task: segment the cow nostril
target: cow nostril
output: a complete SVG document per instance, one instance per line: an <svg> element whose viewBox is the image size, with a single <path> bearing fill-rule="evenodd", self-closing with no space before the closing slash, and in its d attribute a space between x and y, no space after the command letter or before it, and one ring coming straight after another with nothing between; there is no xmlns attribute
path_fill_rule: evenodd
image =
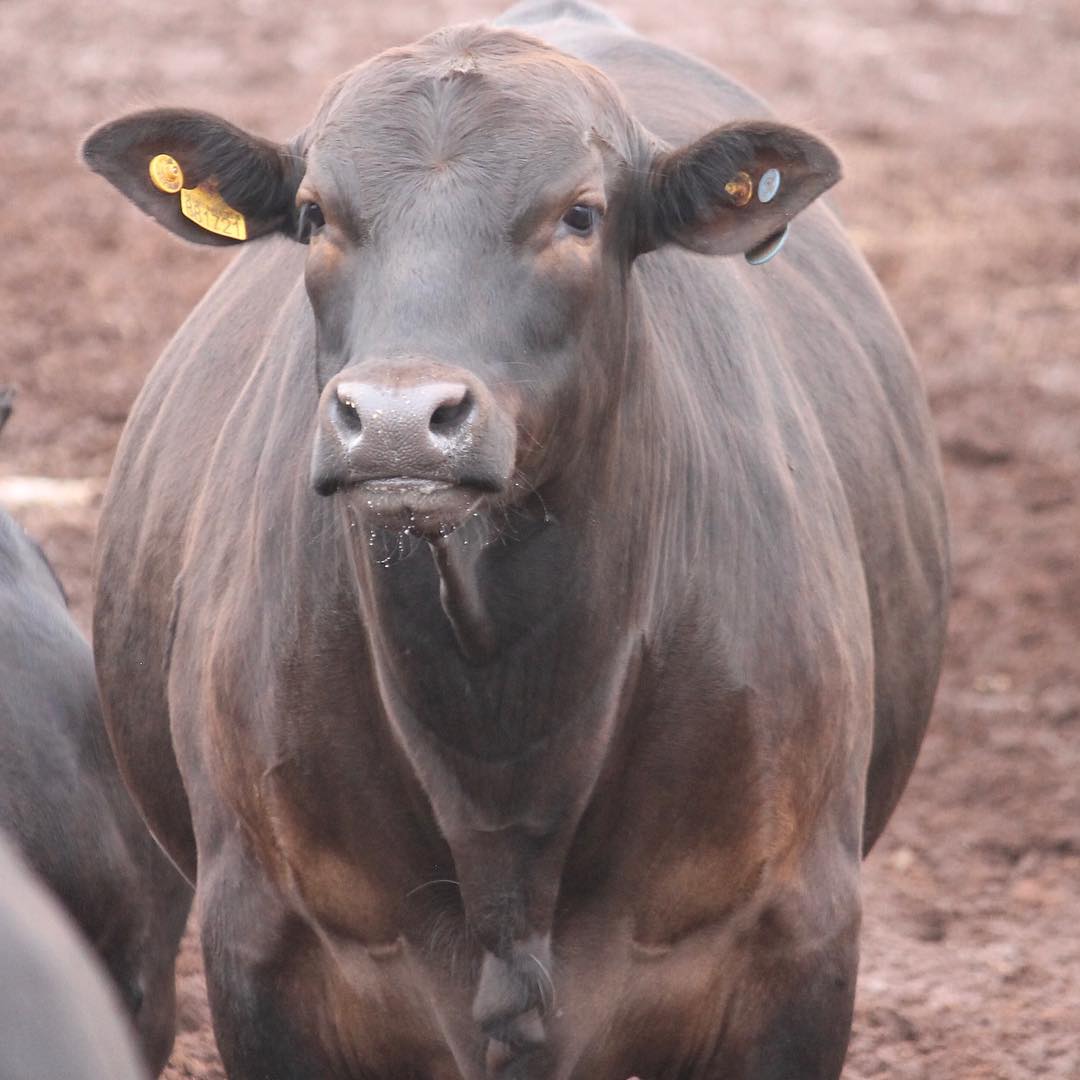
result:
<svg viewBox="0 0 1080 1080"><path fill-rule="evenodd" d="M338 418L342 426L355 431L360 431L362 427L361 411L359 403L350 395L340 388L337 395L338 405Z"/></svg>
<svg viewBox="0 0 1080 1080"><path fill-rule="evenodd" d="M457 401L449 400L443 402L434 409L429 420L429 427L432 432L443 435L451 434L463 425L473 410L474 403L472 395L468 389L463 389L460 397Z"/></svg>

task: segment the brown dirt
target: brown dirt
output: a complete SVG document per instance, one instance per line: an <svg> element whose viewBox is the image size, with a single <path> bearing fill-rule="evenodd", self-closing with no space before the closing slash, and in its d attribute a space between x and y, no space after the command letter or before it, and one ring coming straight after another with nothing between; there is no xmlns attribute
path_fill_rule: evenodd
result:
<svg viewBox="0 0 1080 1080"><path fill-rule="evenodd" d="M1074 0L732 0L629 0L611 6L644 32L704 55L768 96L782 117L824 131L842 152L848 173L835 198L892 297L920 357L943 444L955 539L955 589L948 659L931 734L902 807L866 867L864 953L848 1078L1080 1077L1080 680L1076 669L1080 623L1080 185L1080 10ZM0 449L0 474L104 478L128 408L155 355L228 257L174 242L74 164L76 140L89 125L133 106L163 102L201 106L280 138L300 127L329 78L367 54L440 25L498 11L490 0L393 5L335 0L295 8L265 0L217 2L15 0L0 7L0 68L5 74L0 213L6 255L0 267L0 382L16 383L21 397ZM68 584L79 621L88 624L93 505L24 507L18 514L41 539ZM179 965L181 1031L167 1077L219 1078L196 948L190 936Z"/></svg>

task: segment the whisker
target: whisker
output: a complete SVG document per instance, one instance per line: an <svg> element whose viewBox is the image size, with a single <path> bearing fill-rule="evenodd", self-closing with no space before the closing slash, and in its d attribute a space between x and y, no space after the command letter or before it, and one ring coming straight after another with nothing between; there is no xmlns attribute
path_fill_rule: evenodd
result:
<svg viewBox="0 0 1080 1080"><path fill-rule="evenodd" d="M406 899L412 896L416 893L428 887L440 884L448 884L456 886L460 889L460 882L452 879L434 879L418 886L406 893Z"/></svg>
<svg viewBox="0 0 1080 1080"><path fill-rule="evenodd" d="M543 989L543 983L540 984L541 1002L543 1012L547 1013L554 1009L556 992L554 981L550 973L544 964L535 954L529 953L528 956L538 967L546 979L550 988L551 996L551 1002L550 1006L547 1004Z"/></svg>

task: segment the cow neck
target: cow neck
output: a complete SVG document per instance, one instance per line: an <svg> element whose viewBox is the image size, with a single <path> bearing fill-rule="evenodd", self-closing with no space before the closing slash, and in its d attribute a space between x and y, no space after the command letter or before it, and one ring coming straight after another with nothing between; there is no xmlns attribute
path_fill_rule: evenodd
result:
<svg viewBox="0 0 1080 1080"><path fill-rule="evenodd" d="M477 544L470 549L466 545L451 542L451 537L438 537L428 543L440 578L440 602L457 640L461 655L471 663L485 663L491 659L496 649L496 630L490 613L480 591L476 570L477 557L481 549Z"/></svg>
<svg viewBox="0 0 1080 1080"><path fill-rule="evenodd" d="M376 632L376 642L398 656L450 645L464 665L477 668L496 662L519 641L558 618L566 593L551 588L556 565L575 562L572 546L539 497L533 496L525 506L477 513L454 532L428 540L379 532L347 509L344 517L364 625ZM511 605L501 599L512 591L516 600Z"/></svg>
<svg viewBox="0 0 1080 1080"><path fill-rule="evenodd" d="M368 642L378 694L387 712L417 723L460 753L496 760L521 759L539 750L565 722L593 725L609 707L618 670L632 644L664 633L661 623L680 603L674 594L688 582L698 547L693 534L702 527L691 478L704 474L694 465L695 443L685 421L688 391L648 334L647 318L640 310L623 363L609 366L612 382L605 402L560 434L575 451L541 488L511 510L486 509L437 543L382 534L346 507L343 519L361 625Z"/></svg>
<svg viewBox="0 0 1080 1080"><path fill-rule="evenodd" d="M583 508L535 496L503 522L500 509L471 521L437 545L406 537L401 553L384 554L383 537L372 538L361 523L349 522L343 532L348 539L360 623L367 641L375 689L388 716L408 727L419 725L454 752L491 761L525 760L541 752L565 723L602 726L613 699L622 694L617 673L625 667L626 638L640 636L633 575L628 572L626 545L611 551L601 514L591 502Z"/></svg>

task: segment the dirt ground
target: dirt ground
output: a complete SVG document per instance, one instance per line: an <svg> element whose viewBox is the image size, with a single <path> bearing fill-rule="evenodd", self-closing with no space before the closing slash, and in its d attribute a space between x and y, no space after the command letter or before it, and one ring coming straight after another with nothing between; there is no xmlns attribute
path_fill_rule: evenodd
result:
<svg viewBox="0 0 1080 1080"><path fill-rule="evenodd" d="M847 173L834 198L890 294L920 358L943 447L954 533L955 585L948 656L932 728L905 800L866 868L863 958L848 1079L1080 1077L1080 362L1080 3L1062 0L628 0L610 6L640 30L719 64L770 99L781 117L823 132L839 148ZM98 499L129 406L161 346L229 258L217 251L181 245L76 165L74 148L86 127L129 108L160 103L205 107L271 136L286 137L302 125L329 78L369 54L444 24L496 13L492 0L383 4L351 0L321 2L112 0L74 5L58 0L10 0L0 7L0 121L6 149L0 160L0 382L18 386L17 410L0 443L0 481L7 505L43 542L68 586L79 623L88 626L90 553ZM210 1030L196 945L190 934L180 961L180 1033L167 1078L222 1078ZM9 482L16 475L86 481L28 494Z"/></svg>

